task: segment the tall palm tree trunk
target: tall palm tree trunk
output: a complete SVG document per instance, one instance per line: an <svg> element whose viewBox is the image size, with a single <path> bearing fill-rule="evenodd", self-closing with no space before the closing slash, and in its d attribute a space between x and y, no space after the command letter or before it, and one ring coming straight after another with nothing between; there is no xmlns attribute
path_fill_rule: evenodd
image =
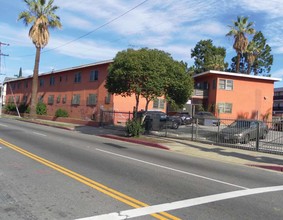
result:
<svg viewBox="0 0 283 220"><path fill-rule="evenodd" d="M32 118L36 118L37 114L36 113L37 99L38 85L38 81L39 65L41 49L41 47L36 47L36 51L35 62L33 75L32 86L31 103L30 115Z"/></svg>
<svg viewBox="0 0 283 220"><path fill-rule="evenodd" d="M251 65L252 67L251 63L248 63L247 75L248 73L250 76L251 70Z"/></svg>
<svg viewBox="0 0 283 220"><path fill-rule="evenodd" d="M240 64L241 54L239 51L237 54L237 58L236 69L236 73L237 73L241 72L239 71L240 69Z"/></svg>

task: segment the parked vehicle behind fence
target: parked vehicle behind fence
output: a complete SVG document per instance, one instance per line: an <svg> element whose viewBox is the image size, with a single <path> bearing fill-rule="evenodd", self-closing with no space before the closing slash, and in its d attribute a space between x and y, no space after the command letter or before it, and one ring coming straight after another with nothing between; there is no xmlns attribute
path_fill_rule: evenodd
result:
<svg viewBox="0 0 283 220"><path fill-rule="evenodd" d="M189 113L185 112L179 112L173 115L174 116L179 117L181 120L181 124L183 125L187 125L192 123L192 118Z"/></svg>
<svg viewBox="0 0 283 220"><path fill-rule="evenodd" d="M145 129L148 130L160 130L166 128L178 129L181 124L181 120L179 117L175 116L169 116L165 113L161 111L148 111L144 112L140 112L138 113L145 117L144 120Z"/></svg>
<svg viewBox="0 0 283 220"><path fill-rule="evenodd" d="M221 142L233 142L238 143L238 142L247 144L250 140L252 140L256 139L258 134L258 138L265 139L269 130L268 131L268 127L263 121L255 120L236 120L231 124L226 127L219 132L219 138Z"/></svg>
<svg viewBox="0 0 283 220"><path fill-rule="evenodd" d="M194 122L199 124L202 125L216 125L216 126L220 125L220 121L210 112L201 111L196 113L195 113L194 117L193 115Z"/></svg>

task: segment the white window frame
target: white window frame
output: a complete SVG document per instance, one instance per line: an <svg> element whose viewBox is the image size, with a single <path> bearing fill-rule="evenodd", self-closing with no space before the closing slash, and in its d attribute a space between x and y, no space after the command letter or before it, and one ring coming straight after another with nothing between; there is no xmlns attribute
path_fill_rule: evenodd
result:
<svg viewBox="0 0 283 220"><path fill-rule="evenodd" d="M157 98L153 100L153 108L158 109L164 109L165 104L165 100L163 99L159 99Z"/></svg>
<svg viewBox="0 0 283 220"><path fill-rule="evenodd" d="M233 80L229 79L219 79L219 83L218 86L219 84L219 89L224 90L233 90L234 86L234 84Z"/></svg>
<svg viewBox="0 0 283 220"><path fill-rule="evenodd" d="M218 112L221 113L230 113L228 114L232 113L233 104L231 103L218 103Z"/></svg>

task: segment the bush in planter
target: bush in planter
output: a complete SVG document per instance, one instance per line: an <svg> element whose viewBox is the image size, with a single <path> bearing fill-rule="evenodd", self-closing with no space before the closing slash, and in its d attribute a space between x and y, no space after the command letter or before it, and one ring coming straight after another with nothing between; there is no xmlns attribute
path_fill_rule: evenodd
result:
<svg viewBox="0 0 283 220"><path fill-rule="evenodd" d="M55 117L68 117L68 112L67 111L62 109L58 109L55 113Z"/></svg>
<svg viewBox="0 0 283 220"><path fill-rule="evenodd" d="M36 113L39 115L46 115L47 113L47 109L46 104L42 103L44 102L39 102L36 107Z"/></svg>
<svg viewBox="0 0 283 220"><path fill-rule="evenodd" d="M126 123L126 132L128 136L139 137L142 132L143 134L144 130L144 129L141 124L139 120L135 119L129 119Z"/></svg>

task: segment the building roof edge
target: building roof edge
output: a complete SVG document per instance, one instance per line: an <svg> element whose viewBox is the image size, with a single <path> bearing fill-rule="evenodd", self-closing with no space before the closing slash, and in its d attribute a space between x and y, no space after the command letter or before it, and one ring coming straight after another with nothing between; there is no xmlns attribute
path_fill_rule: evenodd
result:
<svg viewBox="0 0 283 220"><path fill-rule="evenodd" d="M194 75L193 78L195 78L206 75L213 74L222 75L238 77L247 78L263 80L276 81L281 81L281 79L279 78L268 77L260 76L249 75L240 73L236 73L220 71L210 70L199 74Z"/></svg>

